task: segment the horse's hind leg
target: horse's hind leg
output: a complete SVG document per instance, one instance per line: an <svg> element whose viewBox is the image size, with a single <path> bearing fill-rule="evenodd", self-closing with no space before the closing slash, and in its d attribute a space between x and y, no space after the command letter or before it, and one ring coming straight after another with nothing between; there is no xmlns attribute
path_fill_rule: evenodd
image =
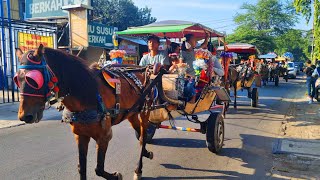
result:
<svg viewBox="0 0 320 180"><path fill-rule="evenodd" d="M134 115L128 118L128 119L131 125L138 134L140 135L141 128L140 127L140 121L138 117L138 115Z"/></svg>
<svg viewBox="0 0 320 180"><path fill-rule="evenodd" d="M109 180L120 180L122 179L122 175L121 174L117 172L111 173L106 172L104 169L105 157L108 146L108 144L112 137L112 131L110 126L109 129L108 127L103 135L103 136L96 140L97 142L96 146L97 150L97 166L95 170L97 176L99 176Z"/></svg>
<svg viewBox="0 0 320 180"><path fill-rule="evenodd" d="M87 160L88 145L90 140L90 137L80 135L76 135L75 133L75 138L78 145L79 157L79 161L78 170L80 174L80 180L86 180L86 176Z"/></svg>
<svg viewBox="0 0 320 180"><path fill-rule="evenodd" d="M235 82L234 85L234 108L237 109L237 86Z"/></svg>
<svg viewBox="0 0 320 180"><path fill-rule="evenodd" d="M146 150L146 130L148 126L148 120L149 114L141 113L140 116L141 116L140 123L141 124L140 127L141 128L140 132L140 139L141 149L138 163L138 167L136 168L134 176L134 180L140 180L142 177L142 173L143 161L142 163L143 157L148 157L146 158L152 159L153 157L153 153Z"/></svg>

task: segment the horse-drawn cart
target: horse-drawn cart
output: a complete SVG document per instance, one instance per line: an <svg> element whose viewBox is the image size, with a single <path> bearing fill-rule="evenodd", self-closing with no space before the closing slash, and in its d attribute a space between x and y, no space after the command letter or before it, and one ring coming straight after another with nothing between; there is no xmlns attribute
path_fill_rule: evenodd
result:
<svg viewBox="0 0 320 180"><path fill-rule="evenodd" d="M197 96L197 100L194 102L189 102L178 97L179 92L177 87L181 78L176 74L166 74L165 70L161 69L159 73L155 73L151 76L152 86L149 87L151 91L151 95L154 100L150 107L152 109L149 120L149 126L147 132L147 142L151 141L157 128L180 130L192 132L198 132L206 134L206 140L209 151L216 153L220 151L223 145L224 137L224 122L223 118L226 112L226 104L230 102L230 97L225 89L217 84L219 78L217 76L206 82L202 90ZM123 35L138 36L143 37L149 35L156 35L163 38L179 39L183 38L185 34L192 33L196 38L203 39L207 33L214 37L223 37L223 35L209 28L197 23L182 21L162 21L145 26L133 28L117 33ZM171 126L162 125L162 122L167 121L174 122L172 120L183 115L191 122L200 124L200 129L177 127L171 123ZM209 117L205 120L200 120L197 113L206 111L210 112ZM216 102L217 97L223 102L223 105L217 105ZM218 111L213 111L213 109L218 109L222 108L222 113ZM137 131L136 135L139 140L140 135ZM155 65L154 70L155 71L157 65Z"/></svg>
<svg viewBox="0 0 320 180"><path fill-rule="evenodd" d="M248 96L251 100L251 107L257 107L259 97L258 93L258 89L261 85L261 77L259 73L261 69L261 65L260 62L254 59L254 55L259 52L257 48L253 45L240 43L234 43L236 44L231 44L224 46L226 47L221 46L216 50L221 51L222 64L225 68L228 67L228 76L224 78L224 81L226 89L232 89L234 93L234 108L238 107L237 106L237 91L245 89L248 91ZM231 53L237 53L243 62L235 62L231 63ZM256 87L252 87L254 82L255 82ZM245 59L250 59L246 61L243 61Z"/></svg>

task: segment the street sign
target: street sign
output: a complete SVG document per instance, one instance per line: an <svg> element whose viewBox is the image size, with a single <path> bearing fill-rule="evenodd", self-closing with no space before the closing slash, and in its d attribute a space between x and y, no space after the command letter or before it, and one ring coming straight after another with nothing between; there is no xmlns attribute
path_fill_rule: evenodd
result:
<svg viewBox="0 0 320 180"><path fill-rule="evenodd" d="M104 48L113 49L113 45L112 36L115 31L117 31L117 28L115 27L106 26L102 24L96 23L90 23L92 22L88 23L88 36L89 46L103 47Z"/></svg>
<svg viewBox="0 0 320 180"><path fill-rule="evenodd" d="M137 53L137 46L133 45L120 45L119 48L121 50L125 50L126 52L126 54L131 55L136 55Z"/></svg>
<svg viewBox="0 0 320 180"><path fill-rule="evenodd" d="M25 0L25 5L26 3L25 9L26 15L25 19L48 19L57 18L68 17L68 15L67 11L62 10L62 6L75 5L82 4L90 6L91 4L91 0L45 0L47 1L41 0Z"/></svg>
<svg viewBox="0 0 320 180"><path fill-rule="evenodd" d="M33 34L28 33L18 32L18 46L24 53L28 51L29 50L37 48L41 44L43 44L45 47L54 48L53 37L54 36L44 36Z"/></svg>

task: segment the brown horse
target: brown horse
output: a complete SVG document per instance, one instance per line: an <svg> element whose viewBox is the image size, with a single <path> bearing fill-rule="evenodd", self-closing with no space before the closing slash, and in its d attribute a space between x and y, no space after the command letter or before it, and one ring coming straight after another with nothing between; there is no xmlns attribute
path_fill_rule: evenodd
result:
<svg viewBox="0 0 320 180"><path fill-rule="evenodd" d="M68 110L66 114L70 113L76 117L70 124L78 145L79 155L79 162L78 169L82 180L86 179L86 170L88 146L90 139L93 138L97 144L97 165L95 171L97 175L107 179L123 179L119 172L109 173L104 170L105 157L109 142L112 137L112 125L118 124L127 118L133 127L140 135L141 148L137 167L134 174L134 179L140 179L142 175L142 157L153 158L153 153L146 150L146 130L148 126L149 110L143 110L143 106L147 101L144 96L144 100L133 112L129 111L140 98L142 90L138 92L134 80L120 76L121 88L119 96L116 95L114 89L103 80L101 73L96 69L90 69L84 60L72 55L67 54L61 51L43 47L41 44L37 50L21 54L21 51L16 51L21 65L14 80L20 88L20 103L18 117L20 120L29 123L40 122L48 97L51 93L58 99L62 99L63 106ZM121 106L118 114L113 113L99 114L98 107L105 106L106 109L112 111L117 101ZM140 71L132 71L141 82L147 82L145 73L140 67ZM50 78L54 82L50 84Z"/></svg>
<svg viewBox="0 0 320 180"><path fill-rule="evenodd" d="M234 93L234 107L236 110L237 106L237 91L240 90L238 86L239 80L241 83L241 89L247 89L248 93L248 97L249 96L251 88L247 87L245 87L245 82L248 80L252 80L252 78L254 78L254 75L260 72L254 71L249 74L248 73L247 68L249 68L250 67L246 64L241 64L243 65L231 65L229 66L227 82L225 83L226 85L226 89L228 89L232 88ZM240 72L237 68L240 66L242 66ZM245 76L249 76L248 78Z"/></svg>

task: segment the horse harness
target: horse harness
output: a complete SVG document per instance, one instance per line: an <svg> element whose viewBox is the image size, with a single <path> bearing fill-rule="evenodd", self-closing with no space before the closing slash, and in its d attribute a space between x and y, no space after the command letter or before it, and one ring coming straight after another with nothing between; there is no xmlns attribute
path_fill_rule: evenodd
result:
<svg viewBox="0 0 320 180"><path fill-rule="evenodd" d="M108 85L114 89L115 100L116 100L114 108L107 108L105 109L106 113L106 115L114 119L121 113L123 114L123 119L129 111L128 109L121 109L120 103L121 87L121 83L120 78L123 78L129 85L137 94L137 95L141 95L144 90L146 82L142 83L139 78L135 75L135 72L143 72L144 70L144 73L148 74L147 70L146 68L138 67L133 68L121 67L107 67L102 69L102 74L103 74L107 73L113 77L109 78L106 78L106 76L104 76L104 80L108 83ZM110 82L113 82L111 81L117 82L114 87ZM146 77L148 77L147 74Z"/></svg>

